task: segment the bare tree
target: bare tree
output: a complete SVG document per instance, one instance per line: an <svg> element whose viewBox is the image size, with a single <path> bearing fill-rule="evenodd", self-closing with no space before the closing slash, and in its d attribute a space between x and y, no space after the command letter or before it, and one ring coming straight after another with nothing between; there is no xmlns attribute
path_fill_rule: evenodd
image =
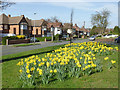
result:
<svg viewBox="0 0 120 90"><path fill-rule="evenodd" d="M102 28L102 33L104 33L106 28L108 25L109 24L108 19L110 15L110 11L106 10L108 9L104 9L100 12L96 12L96 14L93 14L91 20L92 25L95 26Z"/></svg>
<svg viewBox="0 0 120 90"><path fill-rule="evenodd" d="M60 22L60 20L55 16L52 17L47 19L46 21L49 22Z"/></svg>
<svg viewBox="0 0 120 90"><path fill-rule="evenodd" d="M12 5L16 3L14 2L10 2L6 0L0 0L0 10L2 10L6 9L6 8L11 6Z"/></svg>

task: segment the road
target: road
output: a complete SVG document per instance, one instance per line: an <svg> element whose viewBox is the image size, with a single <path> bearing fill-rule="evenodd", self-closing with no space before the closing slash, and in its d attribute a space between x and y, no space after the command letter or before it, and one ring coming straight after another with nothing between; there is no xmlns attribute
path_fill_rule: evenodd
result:
<svg viewBox="0 0 120 90"><path fill-rule="evenodd" d="M39 42L42 44L38 45L31 46L19 47L14 47L11 45L3 45L2 48L2 55L14 54L17 53L31 50L38 49L46 47L58 45L67 44L70 42L68 41L64 41L56 43L48 42ZM84 39L80 40L73 40L74 43L86 42L90 41L87 39Z"/></svg>

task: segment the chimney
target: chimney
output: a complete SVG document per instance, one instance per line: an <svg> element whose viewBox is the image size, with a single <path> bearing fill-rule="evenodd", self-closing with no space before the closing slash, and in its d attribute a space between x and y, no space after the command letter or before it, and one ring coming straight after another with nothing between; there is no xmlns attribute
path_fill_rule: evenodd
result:
<svg viewBox="0 0 120 90"><path fill-rule="evenodd" d="M8 16L9 17L11 17L10 13Z"/></svg>
<svg viewBox="0 0 120 90"><path fill-rule="evenodd" d="M23 17L24 17L24 15L20 15Z"/></svg>
<svg viewBox="0 0 120 90"><path fill-rule="evenodd" d="M74 25L77 27L77 24Z"/></svg>

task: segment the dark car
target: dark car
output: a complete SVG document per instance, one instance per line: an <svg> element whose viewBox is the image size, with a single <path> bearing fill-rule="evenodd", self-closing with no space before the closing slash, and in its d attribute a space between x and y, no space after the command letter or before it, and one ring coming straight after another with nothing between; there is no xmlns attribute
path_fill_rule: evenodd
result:
<svg viewBox="0 0 120 90"><path fill-rule="evenodd" d="M120 43L120 35L119 37L115 39L115 42Z"/></svg>

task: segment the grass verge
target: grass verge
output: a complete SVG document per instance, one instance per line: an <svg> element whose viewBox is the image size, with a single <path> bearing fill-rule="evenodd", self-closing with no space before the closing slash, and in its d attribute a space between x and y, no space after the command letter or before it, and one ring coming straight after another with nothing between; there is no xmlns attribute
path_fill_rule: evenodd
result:
<svg viewBox="0 0 120 90"><path fill-rule="evenodd" d="M27 46L36 45L40 45L40 43L28 43L26 44L21 44L13 45L13 47L20 47Z"/></svg>

